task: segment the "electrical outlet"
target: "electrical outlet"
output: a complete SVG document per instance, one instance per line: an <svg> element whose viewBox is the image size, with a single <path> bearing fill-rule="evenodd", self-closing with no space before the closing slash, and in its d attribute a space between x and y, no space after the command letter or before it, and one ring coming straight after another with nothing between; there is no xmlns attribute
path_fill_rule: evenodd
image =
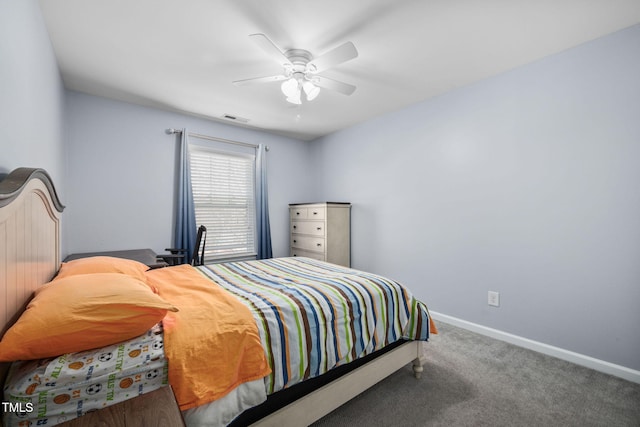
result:
<svg viewBox="0 0 640 427"><path fill-rule="evenodd" d="M498 307L500 306L500 301L499 292L492 291L488 291L488 305Z"/></svg>

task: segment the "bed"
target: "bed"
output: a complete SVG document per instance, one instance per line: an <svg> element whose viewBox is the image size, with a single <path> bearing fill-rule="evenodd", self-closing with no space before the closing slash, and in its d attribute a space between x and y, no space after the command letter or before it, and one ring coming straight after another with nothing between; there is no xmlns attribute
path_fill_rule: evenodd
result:
<svg viewBox="0 0 640 427"><path fill-rule="evenodd" d="M2 363L2 379L8 376L4 399L37 406L33 411L5 415L6 424L46 419L52 425L171 383L188 425L288 425L293 419L297 425L308 425L410 362L419 379L424 359L423 344L436 329L425 306L396 282L373 274L304 258L284 258L193 267L187 265L147 271L104 271L71 275L64 263L61 268L59 251L61 204L48 174L40 169L19 168L0 181L0 255L0 292L7 296L1 310L3 338L0 347L7 355L7 342L36 305L60 304L50 295L68 286L71 291L62 303L76 295L80 279L85 283L88 276L115 289L121 285L128 292L140 292L120 304L134 304L135 319L118 319L105 338L95 332L65 336L62 349L75 349L75 344L82 341L83 349L50 355L55 345L34 345L30 353L8 356L4 359L31 359L11 364ZM184 326L212 312L216 323L194 328L188 334ZM63 413L47 414L57 404L71 405ZM195 341L210 345L209 350L190 348ZM93 289L101 289L98 285L81 288L93 297ZM213 305L201 305L213 295ZM115 395L114 390L121 388L128 393ZM54 373L56 381L44 381ZM35 292L28 311L24 309ZM127 320L127 328L116 322ZM189 357L180 354L186 347ZM60 384L70 392L59 391Z"/></svg>

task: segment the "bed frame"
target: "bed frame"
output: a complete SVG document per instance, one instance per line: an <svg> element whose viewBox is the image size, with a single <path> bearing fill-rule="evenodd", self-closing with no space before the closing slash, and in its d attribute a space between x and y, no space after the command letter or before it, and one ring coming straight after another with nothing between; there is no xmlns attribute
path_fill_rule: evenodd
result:
<svg viewBox="0 0 640 427"><path fill-rule="evenodd" d="M60 217L64 207L60 202L49 175L42 169L20 168L13 171L0 182L0 295L4 296L4 302L0 302L0 336L12 325L22 312L37 287L49 281L55 274L60 264ZM419 341L408 341L285 406L255 422L254 426L284 426L294 419L298 425L309 425L399 369L412 362L416 378L420 378L424 359L423 343ZM0 367L0 384L4 381L8 363Z"/></svg>

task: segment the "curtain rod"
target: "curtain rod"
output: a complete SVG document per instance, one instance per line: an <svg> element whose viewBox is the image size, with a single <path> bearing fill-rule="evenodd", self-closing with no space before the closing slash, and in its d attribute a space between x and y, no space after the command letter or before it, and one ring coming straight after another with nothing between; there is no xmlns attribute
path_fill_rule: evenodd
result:
<svg viewBox="0 0 640 427"><path fill-rule="evenodd" d="M257 149L259 145L242 142L213 137L205 135L189 132L188 136L201 139L232 144L249 147ZM166 130L166 134L170 134L182 133L182 130L178 129L170 128ZM265 145L265 150L269 152L269 147Z"/></svg>

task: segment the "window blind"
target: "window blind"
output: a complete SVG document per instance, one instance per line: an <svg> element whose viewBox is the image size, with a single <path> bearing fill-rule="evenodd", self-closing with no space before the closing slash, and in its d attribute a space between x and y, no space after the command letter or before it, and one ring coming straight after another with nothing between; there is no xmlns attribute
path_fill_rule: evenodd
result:
<svg viewBox="0 0 640 427"><path fill-rule="evenodd" d="M225 260L239 258L256 258L255 203L255 156L242 153L223 152L191 144L190 149L191 175L195 209L196 223L207 227L205 254L205 261Z"/></svg>

